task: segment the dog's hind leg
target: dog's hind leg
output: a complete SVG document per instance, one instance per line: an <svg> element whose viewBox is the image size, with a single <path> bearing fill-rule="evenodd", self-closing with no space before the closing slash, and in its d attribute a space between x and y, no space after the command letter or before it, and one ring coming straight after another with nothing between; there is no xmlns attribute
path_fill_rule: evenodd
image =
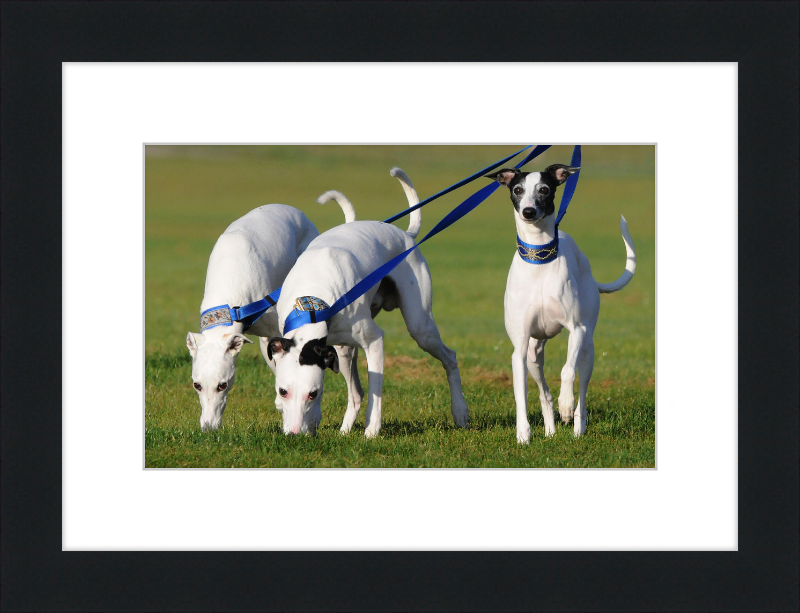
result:
<svg viewBox="0 0 800 613"><path fill-rule="evenodd" d="M401 264L392 274L392 279L395 285L401 311L408 331L419 347L441 362L446 372L451 398L451 413L457 427L469 428L469 417L467 405L463 395L461 379L455 352L449 348L442 342L440 334L432 315L432 297L430 273L424 259L420 256L410 265Z"/></svg>
<svg viewBox="0 0 800 613"><path fill-rule="evenodd" d="M348 403L347 408L340 431L344 434L349 433L357 417L363 397L363 390L357 369L358 347L336 346L336 350L339 356L339 365L340 371L345 378L348 390Z"/></svg>
<svg viewBox="0 0 800 613"><path fill-rule="evenodd" d="M469 417L467 405L463 395L461 379L455 352L443 343L434 321L431 315L424 329L415 327L413 331L409 325L409 331L419 347L441 362L445 370L450 390L451 400L451 413L455 424L461 428L467 428L469 424Z"/></svg>
<svg viewBox="0 0 800 613"><path fill-rule="evenodd" d="M586 430L588 416L587 405L587 393L593 370L594 358L594 348L592 336L588 332L584 339L578 361L579 391L579 395L578 404L574 416L574 436L580 436L584 434Z"/></svg>
<svg viewBox="0 0 800 613"><path fill-rule="evenodd" d="M541 340L531 338L528 350L527 363L528 370L539 388L539 396L545 429L545 436L553 436L555 433L555 429L553 405L553 399L544 377L544 350L547 339Z"/></svg>

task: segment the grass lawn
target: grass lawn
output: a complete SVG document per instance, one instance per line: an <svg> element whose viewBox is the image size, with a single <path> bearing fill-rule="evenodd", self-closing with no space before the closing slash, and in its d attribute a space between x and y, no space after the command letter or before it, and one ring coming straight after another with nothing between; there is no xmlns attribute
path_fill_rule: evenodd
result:
<svg viewBox="0 0 800 613"><path fill-rule="evenodd" d="M623 291L601 297L600 319L595 335L596 360L588 397L589 422L586 436L574 440L571 426L558 425L556 437L545 439L536 385L530 378L528 408L532 431L530 446L517 446L510 358L512 349L503 324L503 297L508 270L515 248L515 231L508 191L502 188L460 222L421 246L434 282L434 314L444 342L456 351L472 424L469 432L455 429L449 410L449 392L443 368L409 337L399 311L379 314L376 321L386 332L382 432L375 441L363 438L366 398L352 434L338 434L347 398L343 377L327 371L320 429L316 437L284 437L274 405L274 380L255 343L242 349L221 430L203 433L199 426L200 406L191 384L191 359L185 345L186 333L197 330L208 257L217 238L231 222L260 205L277 202L300 208L322 232L344 221L336 203L320 206L314 199L329 189L341 190L353 203L359 219L383 219L407 206L401 187L388 173L395 164L407 172L423 199L523 146L148 146L145 167L145 466L152 467L649 467L655 466L655 148L651 146L584 146L581 179L561 229L571 235L590 260L595 278L606 283L618 278L624 268L625 252L619 229L619 214L625 214L637 251L637 275ZM458 203L488 182L481 179L424 207L421 237ZM547 343L545 374L555 399L558 395L568 336L566 331ZM555 146L524 168L535 171L555 162L569 163L572 147ZM360 353L360 375L366 390L366 361ZM407 227L407 217L396 224Z"/></svg>

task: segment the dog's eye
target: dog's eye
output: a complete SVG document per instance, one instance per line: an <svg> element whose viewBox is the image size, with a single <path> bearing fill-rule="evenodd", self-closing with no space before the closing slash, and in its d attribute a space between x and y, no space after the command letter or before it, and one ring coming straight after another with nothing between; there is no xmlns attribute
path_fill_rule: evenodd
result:
<svg viewBox="0 0 800 613"><path fill-rule="evenodd" d="M287 390L283 388L279 388L279 394L280 396L285 398L286 397L288 393Z"/></svg>
<svg viewBox="0 0 800 613"><path fill-rule="evenodd" d="M518 186L514 188L513 193L518 196L522 194L524 191L524 189L520 186Z"/></svg>
<svg viewBox="0 0 800 613"><path fill-rule="evenodd" d="M202 387L200 383L194 382L193 385L194 389L198 391L198 392L202 391Z"/></svg>
<svg viewBox="0 0 800 613"><path fill-rule="evenodd" d="M218 384L217 391L221 392L226 390L228 386L228 383L226 382L222 382Z"/></svg>
<svg viewBox="0 0 800 613"><path fill-rule="evenodd" d="M310 392L308 397L309 397L310 400L314 400L317 396L318 395L318 391L316 390L311 392Z"/></svg>
<svg viewBox="0 0 800 613"><path fill-rule="evenodd" d="M549 187L545 186L540 186L538 192L540 195L545 196L549 195L550 192Z"/></svg>

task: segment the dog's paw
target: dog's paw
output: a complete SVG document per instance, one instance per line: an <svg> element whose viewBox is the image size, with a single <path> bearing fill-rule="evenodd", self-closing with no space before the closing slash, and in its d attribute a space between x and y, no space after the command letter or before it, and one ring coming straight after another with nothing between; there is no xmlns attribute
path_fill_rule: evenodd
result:
<svg viewBox="0 0 800 613"><path fill-rule="evenodd" d="M564 424L568 423L573 419L574 411L574 394L570 391L560 394L558 401L559 414Z"/></svg>
<svg viewBox="0 0 800 613"><path fill-rule="evenodd" d="M530 426L526 424L526 427L517 427L517 444L529 444L530 438Z"/></svg>
<svg viewBox="0 0 800 613"><path fill-rule="evenodd" d="M378 436L380 429L378 428L374 428L376 429L366 429L365 431L365 435L367 439L372 439Z"/></svg>
<svg viewBox="0 0 800 613"><path fill-rule="evenodd" d="M457 427L465 429L469 429L469 416L466 406L461 410L455 410L451 411L454 421Z"/></svg>
<svg viewBox="0 0 800 613"><path fill-rule="evenodd" d="M549 438L555 436L556 432L556 430L554 426L545 425L545 437Z"/></svg>
<svg viewBox="0 0 800 613"><path fill-rule="evenodd" d="M585 434L586 430L586 420L582 418L579 414L575 414L574 433L574 437L579 437Z"/></svg>

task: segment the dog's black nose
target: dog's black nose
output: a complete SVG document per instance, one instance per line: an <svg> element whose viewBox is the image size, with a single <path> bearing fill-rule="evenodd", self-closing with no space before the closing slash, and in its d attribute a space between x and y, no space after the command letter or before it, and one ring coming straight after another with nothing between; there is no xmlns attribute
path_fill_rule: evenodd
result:
<svg viewBox="0 0 800 613"><path fill-rule="evenodd" d="M534 208L532 207L527 207L522 210L522 214L525 219L533 219L535 216L536 212Z"/></svg>

